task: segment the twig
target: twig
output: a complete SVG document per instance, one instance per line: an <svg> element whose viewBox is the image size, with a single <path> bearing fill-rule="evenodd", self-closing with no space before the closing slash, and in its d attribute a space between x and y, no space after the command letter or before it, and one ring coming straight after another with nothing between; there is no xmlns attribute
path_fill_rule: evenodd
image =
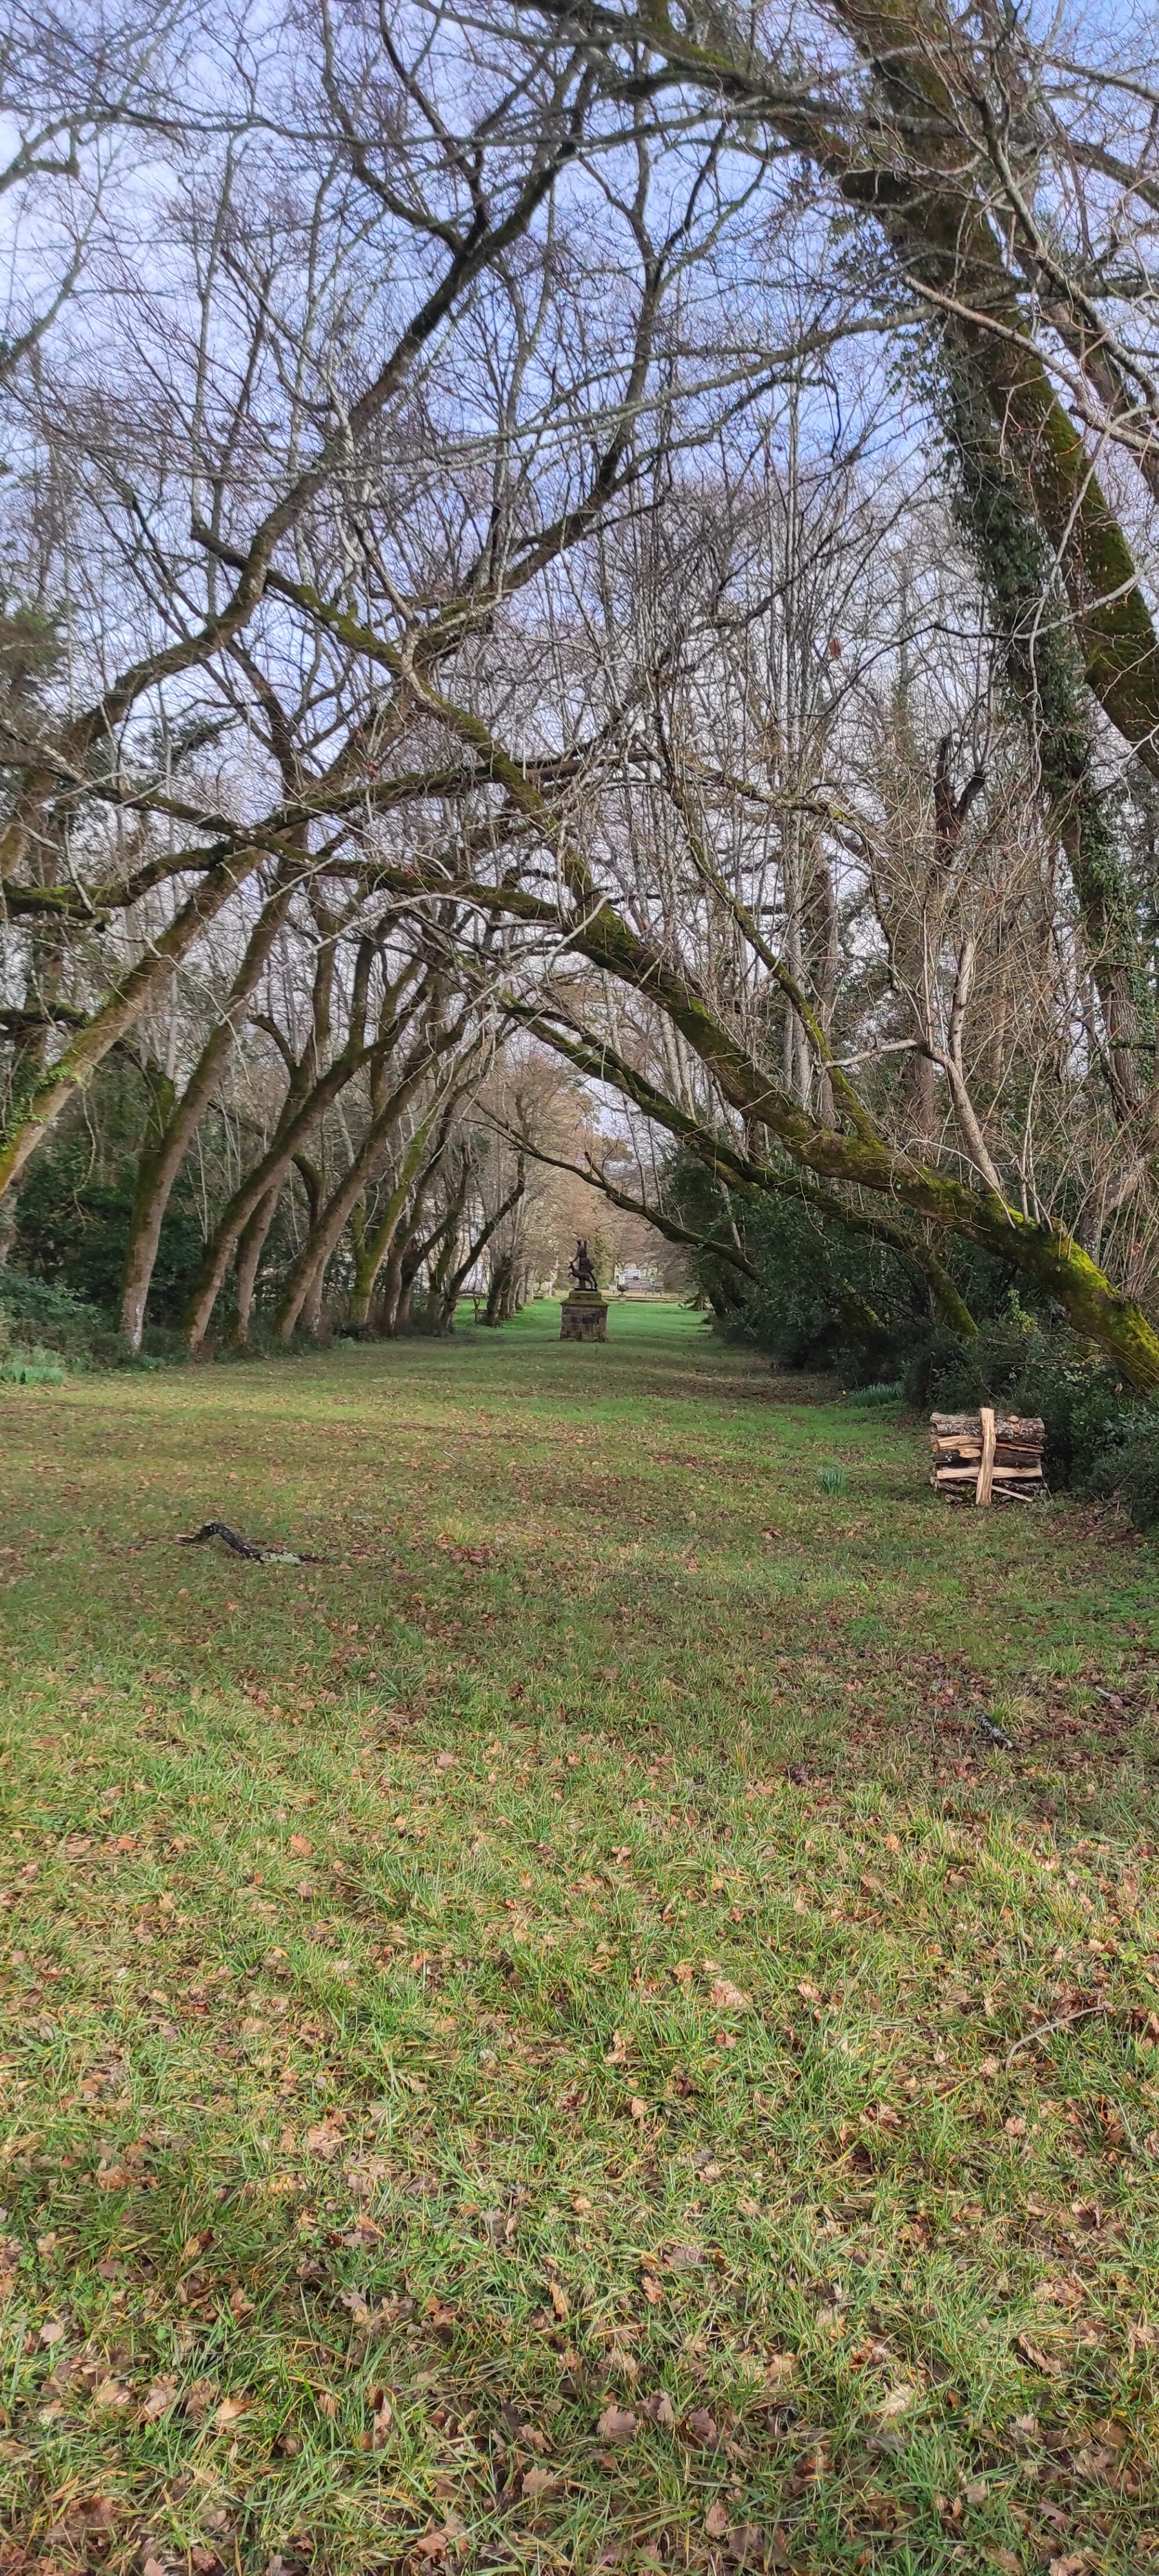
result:
<svg viewBox="0 0 1159 2576"><path fill-rule="evenodd" d="M1113 2008L1108 2001L1099 2001L1086 2006L1082 2006L1052 2022L1039 2026L1014 2043L1008 2052L1005 2063L1008 2069L1020 2051L1084 2018L1107 2013Z"/></svg>
<svg viewBox="0 0 1159 2576"><path fill-rule="evenodd" d="M1016 1750L1015 1741L982 1710L974 1710L972 1714L976 1723L992 1743L1004 1749Z"/></svg>
<svg viewBox="0 0 1159 2576"><path fill-rule="evenodd" d="M201 1526L196 1532L179 1536L177 1543L191 1546L200 1545L215 1537L220 1537L231 1551L248 1560L267 1563L317 1564L325 1561L321 1557L308 1553L264 1547L248 1540L221 1521L211 1521Z"/></svg>

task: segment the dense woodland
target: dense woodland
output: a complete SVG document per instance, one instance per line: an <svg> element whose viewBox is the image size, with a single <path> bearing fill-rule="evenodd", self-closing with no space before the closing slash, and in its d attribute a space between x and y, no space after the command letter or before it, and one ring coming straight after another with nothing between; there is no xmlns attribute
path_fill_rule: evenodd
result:
<svg viewBox="0 0 1159 2576"><path fill-rule="evenodd" d="M888 1378L921 1351L924 1382L1014 1382L1028 1354L1142 1411L1159 1381L1157 951L1159 940L1159 347L1153 269L1159 202L1155 25L1146 15L853 0L747 12L510 0L473 10L321 0L255 12L7 11L0 519L4 1113L0 1215L9 1281L72 1282L138 1351L158 1326L192 1348L449 1322L468 1282L498 1321L558 1266L568 1228L601 1186L607 1229L651 1222L726 1320L787 1357Z"/></svg>

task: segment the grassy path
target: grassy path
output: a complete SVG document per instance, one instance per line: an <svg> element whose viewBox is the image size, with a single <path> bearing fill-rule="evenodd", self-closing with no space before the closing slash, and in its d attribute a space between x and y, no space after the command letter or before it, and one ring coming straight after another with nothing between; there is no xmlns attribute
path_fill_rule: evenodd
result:
<svg viewBox="0 0 1159 2576"><path fill-rule="evenodd" d="M1139 2571L1159 2550L1155 2397L1159 2366L1159 1948L1155 1552L1073 1509L951 1515L927 1492L920 1426L773 1381L676 1309L615 1312L606 1351L560 1346L545 1308L500 1335L0 1393L4 2160L0 2181L0 2570L359 2576L372 2569L694 2569ZM320 1565L255 1565L172 1541L207 1517L320 1553Z"/></svg>

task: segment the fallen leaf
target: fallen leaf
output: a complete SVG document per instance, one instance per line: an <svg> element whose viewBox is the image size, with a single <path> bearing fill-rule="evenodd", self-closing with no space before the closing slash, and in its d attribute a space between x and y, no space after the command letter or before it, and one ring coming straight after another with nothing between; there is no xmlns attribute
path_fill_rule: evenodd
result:
<svg viewBox="0 0 1159 2576"><path fill-rule="evenodd" d="M457 1757L448 1751L438 1753L436 1760L436 1768L440 1770L447 1770L455 1765Z"/></svg>
<svg viewBox="0 0 1159 2576"><path fill-rule="evenodd" d="M684 2420L681 2429L685 2440L694 2447L712 2448L717 2446L719 2438L717 2423L707 2408L698 2408L691 2411Z"/></svg>
<svg viewBox="0 0 1159 2576"><path fill-rule="evenodd" d="M620 2410L613 2404L609 2404L600 2415L597 2425L597 2432L602 2440L613 2445L622 2445L631 2441L637 2432L637 2418L634 2413Z"/></svg>
<svg viewBox="0 0 1159 2576"><path fill-rule="evenodd" d="M289 1851L295 1858L306 1859L312 1856L314 1848L311 1839L300 1833L296 1833L290 1836L289 1845Z"/></svg>
<svg viewBox="0 0 1159 2576"><path fill-rule="evenodd" d="M986 2478L979 2478L966 2484L964 2491L965 2502L972 2507L979 2507L987 2501L989 2490Z"/></svg>
<svg viewBox="0 0 1159 2576"><path fill-rule="evenodd" d="M549 2293L555 2316L561 2321L567 2320L570 2312L567 2295L559 2283L553 2280L549 2284Z"/></svg>
<svg viewBox="0 0 1159 2576"><path fill-rule="evenodd" d="M990 2543L984 2546L982 2553L988 2565L1000 2570L1000 2576L1023 2576L1024 2561L1020 2556L1002 2545Z"/></svg>
<svg viewBox="0 0 1159 2576"><path fill-rule="evenodd" d="M45 2324L40 2331L39 2340L41 2345L50 2349L62 2340L66 2332L66 2326L62 2321L54 2320Z"/></svg>
<svg viewBox="0 0 1159 2576"><path fill-rule="evenodd" d="M305 2143L309 2152L321 2158L328 2158L336 2153L343 2141L344 2130L340 2119L328 2118L307 2130Z"/></svg>
<svg viewBox="0 0 1159 2576"><path fill-rule="evenodd" d="M144 2418L148 2421L157 2421L165 2415L174 2402L176 2394L176 2381L171 2378L160 2378L153 2382L146 2394L142 2410Z"/></svg>
<svg viewBox="0 0 1159 2576"><path fill-rule="evenodd" d="M207 2379L197 2379L185 2394L184 2409L192 2421L200 2421L217 2395L216 2384Z"/></svg>
<svg viewBox="0 0 1159 2576"><path fill-rule="evenodd" d="M1084 2304L1086 2295L1081 2283L1069 2277L1050 2276L1040 2280L1035 2289L1035 2299L1040 2304L1055 2304L1067 2309L1074 2309Z"/></svg>
<svg viewBox="0 0 1159 2576"><path fill-rule="evenodd" d="M917 2393L914 2387L909 2384L903 2383L888 2392L879 2402L875 2410L880 2420L888 2420L901 2414L913 2403Z"/></svg>
<svg viewBox="0 0 1159 2576"><path fill-rule="evenodd" d="M247 2411L248 2400L226 2397L219 2403L214 2416L214 2424L217 2430L223 2430L236 2421Z"/></svg>
<svg viewBox="0 0 1159 2576"><path fill-rule="evenodd" d="M442 2528L428 2533L417 2545L417 2553L431 2561L446 2557L452 2543L463 2536L467 2526L454 2511L447 2511Z"/></svg>
<svg viewBox="0 0 1159 2576"><path fill-rule="evenodd" d="M710 1999L715 2008L742 2011L751 2008L751 1997L725 1977L717 1977L711 1988Z"/></svg>
<svg viewBox="0 0 1159 2576"><path fill-rule="evenodd" d="M675 2416L671 2401L666 2391L660 2389L643 2399L641 2411L652 2423L664 2429L672 2429L675 2424Z"/></svg>
<svg viewBox="0 0 1159 2576"><path fill-rule="evenodd" d="M638 2096L632 2096L629 2102L629 2111L631 2119L636 2122L645 2121L649 2115L649 2106L643 2098Z"/></svg>
<svg viewBox="0 0 1159 2576"><path fill-rule="evenodd" d="M99 2408L113 2410L127 2407L130 2402L130 2392L121 2384L110 2377L98 2382L93 2394L93 2404Z"/></svg>
<svg viewBox="0 0 1159 2576"><path fill-rule="evenodd" d="M730 2528L730 2515L727 2506L717 2499L708 2509L704 2518L704 2529L709 2538L723 2538Z"/></svg>
<svg viewBox="0 0 1159 2576"><path fill-rule="evenodd" d="M790 2379L795 2372L797 2356L791 2352L782 2352L769 2357L766 2363L766 2375L771 2384L782 2384Z"/></svg>
<svg viewBox="0 0 1159 2576"><path fill-rule="evenodd" d="M559 2476L539 2466L533 2466L524 2472L522 2480L522 2494L524 2499L534 2500L556 2489L559 2484Z"/></svg>
<svg viewBox="0 0 1159 2576"><path fill-rule="evenodd" d="M766 2563L766 2540L762 2526L744 2524L731 2528L727 2538L725 2554L731 2564L739 2567L762 2566Z"/></svg>
<svg viewBox="0 0 1159 2576"><path fill-rule="evenodd" d="M394 2426L393 2409L389 2400L385 2395L381 2395L380 2402L374 2409L372 2416L372 2448L378 2449L384 2446Z"/></svg>

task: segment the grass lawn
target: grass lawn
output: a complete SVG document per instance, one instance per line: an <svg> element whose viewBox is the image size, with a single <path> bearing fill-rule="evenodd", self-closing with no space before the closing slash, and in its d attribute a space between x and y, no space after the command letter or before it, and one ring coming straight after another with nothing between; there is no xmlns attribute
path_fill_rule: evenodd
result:
<svg viewBox="0 0 1159 2576"><path fill-rule="evenodd" d="M309 1359L0 1389L5 2163L0 2179L0 2570L212 2571L678 2568L1143 2571L1159 2551L1155 2397L1159 2368L1159 1949L1155 1553L1114 1520L1068 1507L954 1513L929 1493L921 1425L769 1374L677 1308L614 1311L606 1350L559 1345L554 1308L509 1327ZM208 1517L320 1554L319 1565L256 1564L173 1541Z"/></svg>

